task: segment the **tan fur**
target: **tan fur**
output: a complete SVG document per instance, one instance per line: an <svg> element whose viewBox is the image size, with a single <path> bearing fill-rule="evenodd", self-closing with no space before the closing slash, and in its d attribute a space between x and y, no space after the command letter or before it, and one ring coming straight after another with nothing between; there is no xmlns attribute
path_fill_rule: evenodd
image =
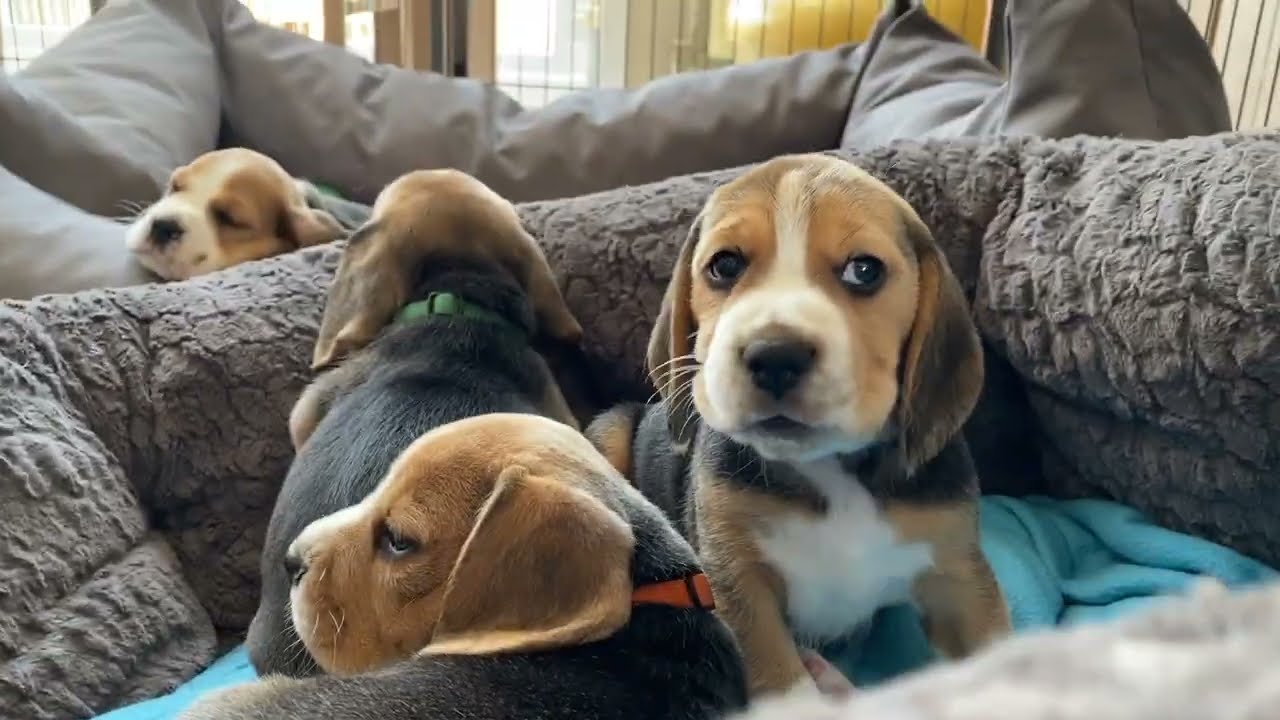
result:
<svg viewBox="0 0 1280 720"><path fill-rule="evenodd" d="M854 165L825 155L785 156L758 166L713 192L684 243L650 340L647 366L667 406L675 443L688 443L694 410L709 426L773 459L799 462L863 448L896 422L903 439L902 467L910 474L933 457L957 434L976 403L982 382L981 348L961 290L924 223L901 197ZM770 496L731 489L731 484L695 467L699 546L728 623L742 642L755 694L784 690L807 677L785 621L785 588L759 553L749 530L758 519L805 510ZM910 538L929 540L938 550L939 566L916 584L916 592L931 621L930 637L945 653L964 654L1008 628L1007 610L977 543L973 503L913 515L905 504L888 517ZM741 358L746 343L761 338L804 340L816 347L816 363L807 380L784 402L767 397L754 386ZM856 294L839 281L841 266L856 255L878 258L886 269L882 286L872 294ZM752 423L779 412L826 433L802 446L774 440L767 431L754 431ZM739 251L749 260L745 273L727 290L709 283L706 269L717 251Z"/></svg>
<svg viewBox="0 0 1280 720"><path fill-rule="evenodd" d="M731 482L695 466L694 473L696 510L698 518L698 545L701 559L717 598L717 612L735 634L747 665L749 688L753 696L788 690L809 677L785 617L785 589L777 573L761 554L755 540L755 532L765 520L785 514L807 512L804 508L777 498L741 489Z"/></svg>
<svg viewBox="0 0 1280 720"><path fill-rule="evenodd" d="M141 214L127 232L127 244L142 263L165 279L180 280L337 239L343 230L328 213L308 207L300 184L270 157L241 147L208 152L173 172L165 196ZM185 230L179 238L160 246L148 236L157 218L176 222Z"/></svg>
<svg viewBox="0 0 1280 720"><path fill-rule="evenodd" d="M635 426L630 415L621 409L614 409L602 414L590 423L584 432L588 439L619 473L628 478L632 477L632 442L634 438Z"/></svg>
<svg viewBox="0 0 1280 720"><path fill-rule="evenodd" d="M292 408L288 420L288 425L292 446L295 452L302 447L318 425L323 416L320 387L314 383L305 388Z"/></svg>
<svg viewBox="0 0 1280 720"><path fill-rule="evenodd" d="M564 484L553 476L539 476L517 464L503 470L451 574L441 614L426 652L440 654L483 654L540 651L601 640L629 620L631 591L630 558L635 540L627 523L590 493Z"/></svg>
<svg viewBox="0 0 1280 720"><path fill-rule="evenodd" d="M934 506L899 503L889 505L885 510L904 541L928 541L933 548L934 566L917 579L912 592L923 614L926 631L932 645L951 658L963 658L1012 631L1008 608L979 544L977 508L973 502L964 501Z"/></svg>
<svg viewBox="0 0 1280 720"><path fill-rule="evenodd" d="M295 451L300 449L324 417L335 400L364 381L377 362L377 357L369 353L357 353L345 362L321 374L305 388L292 408L288 422L291 440Z"/></svg>
<svg viewBox="0 0 1280 720"><path fill-rule="evenodd" d="M376 491L358 505L317 521L301 533L292 550L306 560L308 569L291 597L294 621L307 648L328 673L359 673L422 652L485 654L549 649L598 640L613 633L630 619L632 531L616 509L616 492L622 479L579 433L557 421L532 415L494 414L458 421L429 432L403 452ZM413 552L397 558L378 548L384 526L418 544Z"/></svg>
<svg viewBox="0 0 1280 720"><path fill-rule="evenodd" d="M523 229L513 207L481 182L461 172L450 170L415 171L396 179L381 192L372 208L371 235L349 244L340 263L323 316L313 358L313 368L325 368L368 344L409 299L411 274L425 260L436 257L482 262L507 271L528 295L536 316L538 336L552 341L575 344L581 339L582 329L566 305L547 261L536 241Z"/></svg>

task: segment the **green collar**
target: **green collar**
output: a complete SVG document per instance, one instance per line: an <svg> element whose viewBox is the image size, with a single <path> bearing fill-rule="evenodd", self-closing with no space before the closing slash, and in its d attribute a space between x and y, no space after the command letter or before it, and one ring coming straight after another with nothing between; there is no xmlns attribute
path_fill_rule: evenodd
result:
<svg viewBox="0 0 1280 720"><path fill-rule="evenodd" d="M444 292L432 292L425 299L407 304L399 312L397 320L401 322L413 322L433 316L452 316L468 318L494 323L511 330L523 333L519 328L499 313L466 300L456 294Z"/></svg>

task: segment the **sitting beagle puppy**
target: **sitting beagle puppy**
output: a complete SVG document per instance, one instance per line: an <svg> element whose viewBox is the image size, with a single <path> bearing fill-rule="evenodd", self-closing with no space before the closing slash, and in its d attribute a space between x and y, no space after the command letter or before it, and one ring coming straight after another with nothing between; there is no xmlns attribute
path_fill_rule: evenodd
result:
<svg viewBox="0 0 1280 720"><path fill-rule="evenodd" d="M315 195L309 184L293 179L275 160L249 149L232 148L208 152L172 173L165 196L139 214L126 231L126 245L142 265L165 280L183 280L240 264L335 240L346 232L330 212L308 205L308 195Z"/></svg>
<svg viewBox="0 0 1280 720"><path fill-rule="evenodd" d="M713 613L714 599L692 549L656 507L624 480L581 434L564 424L535 415L498 412L438 426L410 445L392 464L377 488L361 502L311 523L289 546L291 613L306 649L329 674L306 679L275 677L226 690L198 703L183 716L186 720L291 720L303 718L343 718L349 720L500 720L544 718L711 720L746 707L746 675L731 632Z"/></svg>
<svg viewBox="0 0 1280 720"><path fill-rule="evenodd" d="M278 496L269 524L261 561L262 596L246 640L252 662L259 673L309 674L315 664L298 639L289 617L290 579L295 573L285 551L310 522L362 501L383 477L394 458L425 431L450 421L491 412L521 412L545 415L577 428L578 422L541 353L577 352L582 329L566 305L540 247L522 227L513 207L480 182L455 170L416 171L392 182L376 199L370 221L350 237L329 292L314 350L313 367L324 372L299 396L288 423L297 453Z"/></svg>
<svg viewBox="0 0 1280 720"><path fill-rule="evenodd" d="M594 422L587 433L610 460L680 525L700 552L724 616L742 644L753 696L812 685L796 645L818 645L854 634L883 606L911 600L922 610L930 643L947 656L962 656L1010 630L1006 605L978 543L978 479L960 431L980 395L983 369L980 342L960 287L926 226L903 198L849 162L822 155L781 156L751 170L712 193L682 248L649 344L648 366L662 399L657 405L617 407Z"/></svg>

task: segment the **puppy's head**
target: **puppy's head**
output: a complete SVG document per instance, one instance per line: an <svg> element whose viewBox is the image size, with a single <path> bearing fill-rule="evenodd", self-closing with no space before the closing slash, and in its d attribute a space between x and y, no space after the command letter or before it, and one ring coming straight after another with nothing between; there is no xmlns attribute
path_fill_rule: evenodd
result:
<svg viewBox="0 0 1280 720"><path fill-rule="evenodd" d="M291 609L294 624L312 656L328 672L341 674L365 671L419 653L486 654L545 650L604 639L630 618L634 535L620 513L619 494L627 485L580 434L560 423L535 415L493 414L450 423L426 434L401 453L378 488L362 503L311 523L290 547L287 562L292 578Z"/></svg>
<svg viewBox="0 0 1280 720"><path fill-rule="evenodd" d="M375 201L370 222L353 234L344 253L328 297L313 357L313 368L327 367L368 344L408 301L423 268L432 262L451 261L492 268L518 283L532 303L538 340L577 345L583 330L566 305L546 259L536 241L525 232L513 207L481 182L459 171L431 170L406 174L387 186Z"/></svg>
<svg viewBox="0 0 1280 720"><path fill-rule="evenodd" d="M308 207L300 185L273 160L252 150L234 148L209 152L173 172L165 195L141 214L126 230L126 244L143 265L166 280L180 280L336 239L343 230L328 213Z"/></svg>
<svg viewBox="0 0 1280 720"><path fill-rule="evenodd" d="M848 162L820 155L782 157L758 166L711 195L682 249L649 345L649 369L669 408L676 442L687 442L693 411L713 428L775 460L804 461L856 451L897 435L909 470L937 454L973 410L982 380L981 348L961 290L929 232L912 208L884 185Z"/></svg>

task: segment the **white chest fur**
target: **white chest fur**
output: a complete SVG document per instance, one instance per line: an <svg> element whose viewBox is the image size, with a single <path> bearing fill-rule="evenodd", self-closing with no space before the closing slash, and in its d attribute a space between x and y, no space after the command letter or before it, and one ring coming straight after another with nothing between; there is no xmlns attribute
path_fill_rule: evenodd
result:
<svg viewBox="0 0 1280 720"><path fill-rule="evenodd" d="M818 517L796 514L773 519L758 531L759 550L785 581L789 621L798 638L814 642L835 640L853 632L881 607L908 600L913 579L932 564L932 550L926 542L903 543L865 488L831 462L797 468L827 497L827 514Z"/></svg>

